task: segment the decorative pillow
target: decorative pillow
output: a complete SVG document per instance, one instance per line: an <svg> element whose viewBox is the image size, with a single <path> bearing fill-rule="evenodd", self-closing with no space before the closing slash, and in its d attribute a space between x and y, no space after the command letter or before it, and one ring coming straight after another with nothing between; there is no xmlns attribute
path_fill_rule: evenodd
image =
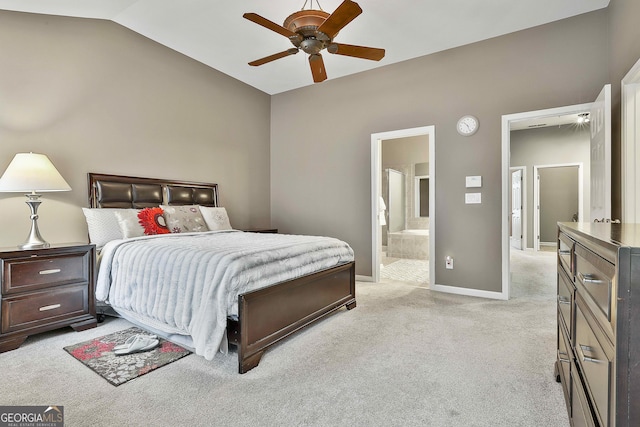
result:
<svg viewBox="0 0 640 427"><path fill-rule="evenodd" d="M200 211L209 230L228 230L232 229L228 216L226 209L223 207L211 207L199 206Z"/></svg>
<svg viewBox="0 0 640 427"><path fill-rule="evenodd" d="M120 211L115 213L117 219L123 236L124 238L128 238L144 236L144 228L140 225L138 217L139 209L130 209L128 210Z"/></svg>
<svg viewBox="0 0 640 427"><path fill-rule="evenodd" d="M143 227L145 235L149 235L166 234L171 232L166 225L166 221L163 215L164 213L163 209L159 207L153 208L145 208L139 211L137 216L140 224Z"/></svg>
<svg viewBox="0 0 640 427"><path fill-rule="evenodd" d="M101 249L106 243L113 240L122 239L123 235L115 213L119 211L127 211L130 209L108 208L82 208L83 212L85 216L88 228L90 242L96 245L97 249Z"/></svg>
<svg viewBox="0 0 640 427"><path fill-rule="evenodd" d="M172 206L162 205L161 207L164 211L164 216L167 222L167 226L172 233L193 232L200 232L207 231L208 229L197 205L179 206Z"/></svg>

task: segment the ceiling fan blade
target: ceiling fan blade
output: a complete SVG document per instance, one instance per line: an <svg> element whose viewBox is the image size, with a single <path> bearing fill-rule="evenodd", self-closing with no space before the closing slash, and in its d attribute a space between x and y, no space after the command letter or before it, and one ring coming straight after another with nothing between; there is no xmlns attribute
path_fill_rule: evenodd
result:
<svg viewBox="0 0 640 427"><path fill-rule="evenodd" d="M313 54L309 56L309 61L314 82L317 83L321 82L327 79L326 71L322 57L320 54Z"/></svg>
<svg viewBox="0 0 640 427"><path fill-rule="evenodd" d="M334 54L347 56L365 59L378 61L382 59L385 55L385 50L383 49L336 43L332 43L326 48L330 53Z"/></svg>
<svg viewBox="0 0 640 427"><path fill-rule="evenodd" d="M296 48L290 48L288 50L268 56L260 59L249 62L249 65L254 66L259 66L272 61L291 55L296 54L299 50Z"/></svg>
<svg viewBox="0 0 640 427"><path fill-rule="evenodd" d="M345 0L318 28L317 31L324 33L331 39L333 39L341 29L363 12L357 3L350 0Z"/></svg>
<svg viewBox="0 0 640 427"><path fill-rule="evenodd" d="M253 13L246 13L242 15L244 18L249 20L264 27L280 34L286 37L295 37L296 33L293 32L288 29L269 20L257 14Z"/></svg>

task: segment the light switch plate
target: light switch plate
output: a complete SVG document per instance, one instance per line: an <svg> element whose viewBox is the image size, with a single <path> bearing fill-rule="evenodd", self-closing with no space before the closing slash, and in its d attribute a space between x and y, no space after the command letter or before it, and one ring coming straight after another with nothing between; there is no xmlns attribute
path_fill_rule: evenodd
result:
<svg viewBox="0 0 640 427"><path fill-rule="evenodd" d="M477 188L482 186L482 177L480 176L466 176L466 187L469 188Z"/></svg>
<svg viewBox="0 0 640 427"><path fill-rule="evenodd" d="M465 193L465 203L468 204L480 204L481 202L481 193Z"/></svg>

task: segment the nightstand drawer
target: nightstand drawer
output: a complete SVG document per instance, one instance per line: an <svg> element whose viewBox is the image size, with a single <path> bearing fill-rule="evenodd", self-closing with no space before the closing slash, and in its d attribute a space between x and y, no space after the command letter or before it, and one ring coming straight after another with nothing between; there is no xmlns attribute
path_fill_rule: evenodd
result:
<svg viewBox="0 0 640 427"><path fill-rule="evenodd" d="M89 312L88 302L89 298L87 285L80 285L76 286L66 286L45 291L32 293L2 300L2 333L17 331L82 315Z"/></svg>
<svg viewBox="0 0 640 427"><path fill-rule="evenodd" d="M4 260L4 276L2 282L2 294L7 295L35 290L48 287L79 282L87 283L89 279L88 259L89 253L85 251L81 253L60 255L37 256Z"/></svg>

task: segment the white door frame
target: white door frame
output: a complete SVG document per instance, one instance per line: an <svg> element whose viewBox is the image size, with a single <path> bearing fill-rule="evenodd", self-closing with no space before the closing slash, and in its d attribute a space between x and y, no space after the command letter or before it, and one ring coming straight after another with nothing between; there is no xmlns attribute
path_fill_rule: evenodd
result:
<svg viewBox="0 0 640 427"><path fill-rule="evenodd" d="M640 62L639 59L622 80L622 118L621 134L622 138L621 154L622 162L621 184L622 200L622 222L640 223L640 197L636 196L640 188L640 174L637 170L640 166Z"/></svg>
<svg viewBox="0 0 640 427"><path fill-rule="evenodd" d="M534 201L534 208L533 212L534 218L533 228L534 242L533 247L534 251L540 251L540 241L539 237L540 233L540 211L539 207L540 199L540 187L538 177L540 168L541 169L563 167L578 167L578 202L579 206L578 215L578 222L582 222L584 219L584 211L583 207L584 199L584 164L581 162L577 162L573 163L568 163L544 165L534 165L533 171Z"/></svg>
<svg viewBox="0 0 640 427"><path fill-rule="evenodd" d="M521 250L526 250L527 246L527 241L528 237L527 232L527 180L527 166L515 166L509 168L509 174L517 170L522 170L521 196L522 200L521 225L522 233L521 246Z"/></svg>
<svg viewBox="0 0 640 427"><path fill-rule="evenodd" d="M380 268L381 228L379 218L379 202L381 194L382 184L382 140L427 135L429 140L429 197L430 209L429 232L429 274L430 286L435 283L435 267L433 263L435 248L435 146L435 125L399 130L371 134L371 202L372 208L371 212L372 234L372 278L374 282L378 282L380 277Z"/></svg>
<svg viewBox="0 0 640 427"><path fill-rule="evenodd" d="M549 117L583 112L589 109L593 103L587 103L576 105L568 106L511 114L502 116L502 144L501 151L502 165L501 169L502 173L502 259L502 294L504 299L509 299L511 281L510 278L510 254L509 217L511 213L510 202L510 142L511 124L521 120L542 117Z"/></svg>

